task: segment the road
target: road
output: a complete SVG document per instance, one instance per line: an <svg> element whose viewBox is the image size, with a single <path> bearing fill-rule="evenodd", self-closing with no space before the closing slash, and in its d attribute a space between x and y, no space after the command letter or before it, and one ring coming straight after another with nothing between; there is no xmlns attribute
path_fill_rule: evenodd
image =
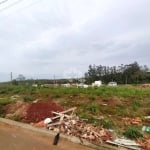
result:
<svg viewBox="0 0 150 150"><path fill-rule="evenodd" d="M4 124L0 124L0 149L5 150L93 150L93 149L86 147L82 145L73 143L66 140L60 137L60 139L58 145L54 146L53 143L53 138L52 136L48 136L25 129L19 128L17 128L13 126Z"/></svg>

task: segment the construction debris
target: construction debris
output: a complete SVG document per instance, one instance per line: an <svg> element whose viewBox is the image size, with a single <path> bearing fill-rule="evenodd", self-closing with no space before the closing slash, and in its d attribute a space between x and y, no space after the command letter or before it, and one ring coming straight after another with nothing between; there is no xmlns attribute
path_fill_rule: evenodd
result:
<svg viewBox="0 0 150 150"><path fill-rule="evenodd" d="M138 139L137 142L141 145L144 150L150 150L150 135L147 135L143 138L145 139Z"/></svg>
<svg viewBox="0 0 150 150"><path fill-rule="evenodd" d="M125 139L116 139L113 141L107 140L106 143L118 146L118 147L122 147L133 150L142 150L141 147L141 145L136 143L137 142Z"/></svg>
<svg viewBox="0 0 150 150"><path fill-rule="evenodd" d="M142 129L142 131L149 132L150 134L150 127L148 126L143 126Z"/></svg>
<svg viewBox="0 0 150 150"><path fill-rule="evenodd" d="M54 114L56 115L50 119L52 120L46 125L47 129L52 130L58 133L62 133L68 135L79 137L81 139L85 139L91 142L97 142L101 143L104 141L111 140L113 136L113 132L108 130L101 127L97 127L92 125L85 122L77 116L76 115L75 113L76 107L74 107L72 108L61 112L57 112L53 111L51 112ZM37 127L37 124L36 125Z"/></svg>
<svg viewBox="0 0 150 150"><path fill-rule="evenodd" d="M123 121L130 124L135 125L141 124L142 123L142 119L140 117L132 118L126 117L121 119L123 120Z"/></svg>

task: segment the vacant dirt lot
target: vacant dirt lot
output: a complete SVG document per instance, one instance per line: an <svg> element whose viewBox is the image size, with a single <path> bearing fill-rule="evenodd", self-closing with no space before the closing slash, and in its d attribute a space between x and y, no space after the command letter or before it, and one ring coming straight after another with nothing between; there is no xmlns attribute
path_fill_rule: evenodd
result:
<svg viewBox="0 0 150 150"><path fill-rule="evenodd" d="M53 137L44 136L38 133L37 133L24 129L13 127L9 125L1 124L0 122L0 145L1 149L6 150L78 150L76 149L85 150L91 150L93 149L77 144L75 144L64 139L63 140L60 136L60 140L57 146L55 146L51 143L53 143Z"/></svg>

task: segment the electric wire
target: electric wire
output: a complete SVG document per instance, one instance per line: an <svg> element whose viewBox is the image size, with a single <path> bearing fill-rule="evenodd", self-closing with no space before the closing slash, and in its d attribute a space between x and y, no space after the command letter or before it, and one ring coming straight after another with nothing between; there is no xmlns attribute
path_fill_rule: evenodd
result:
<svg viewBox="0 0 150 150"><path fill-rule="evenodd" d="M2 12L18 4L24 0L19 0L15 2L1 9L0 8L0 12ZM7 0L7 1L8 1L9 0Z"/></svg>

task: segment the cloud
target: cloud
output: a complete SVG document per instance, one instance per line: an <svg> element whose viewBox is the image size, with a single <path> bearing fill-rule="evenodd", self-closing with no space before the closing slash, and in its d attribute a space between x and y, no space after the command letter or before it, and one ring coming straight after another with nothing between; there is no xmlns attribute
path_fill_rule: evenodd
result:
<svg viewBox="0 0 150 150"><path fill-rule="evenodd" d="M150 66L149 60L150 52L149 54L150 32L150 21L149 17L150 11L149 9L150 1L146 0L138 0L134 1L128 0L101 0L103 1L95 0L78 0L74 1L68 0L45 0L41 1L35 0L23 1L8 9L0 11L0 19L3 20L0 25L0 48L1 52L0 59L0 67L2 72L9 74L9 72L29 74L33 73L40 74L58 74L62 76L69 70L75 70L81 74L87 70L89 64L115 65L119 65L122 63L130 63L135 61ZM9 5L17 0L13 0L5 5Z"/></svg>

